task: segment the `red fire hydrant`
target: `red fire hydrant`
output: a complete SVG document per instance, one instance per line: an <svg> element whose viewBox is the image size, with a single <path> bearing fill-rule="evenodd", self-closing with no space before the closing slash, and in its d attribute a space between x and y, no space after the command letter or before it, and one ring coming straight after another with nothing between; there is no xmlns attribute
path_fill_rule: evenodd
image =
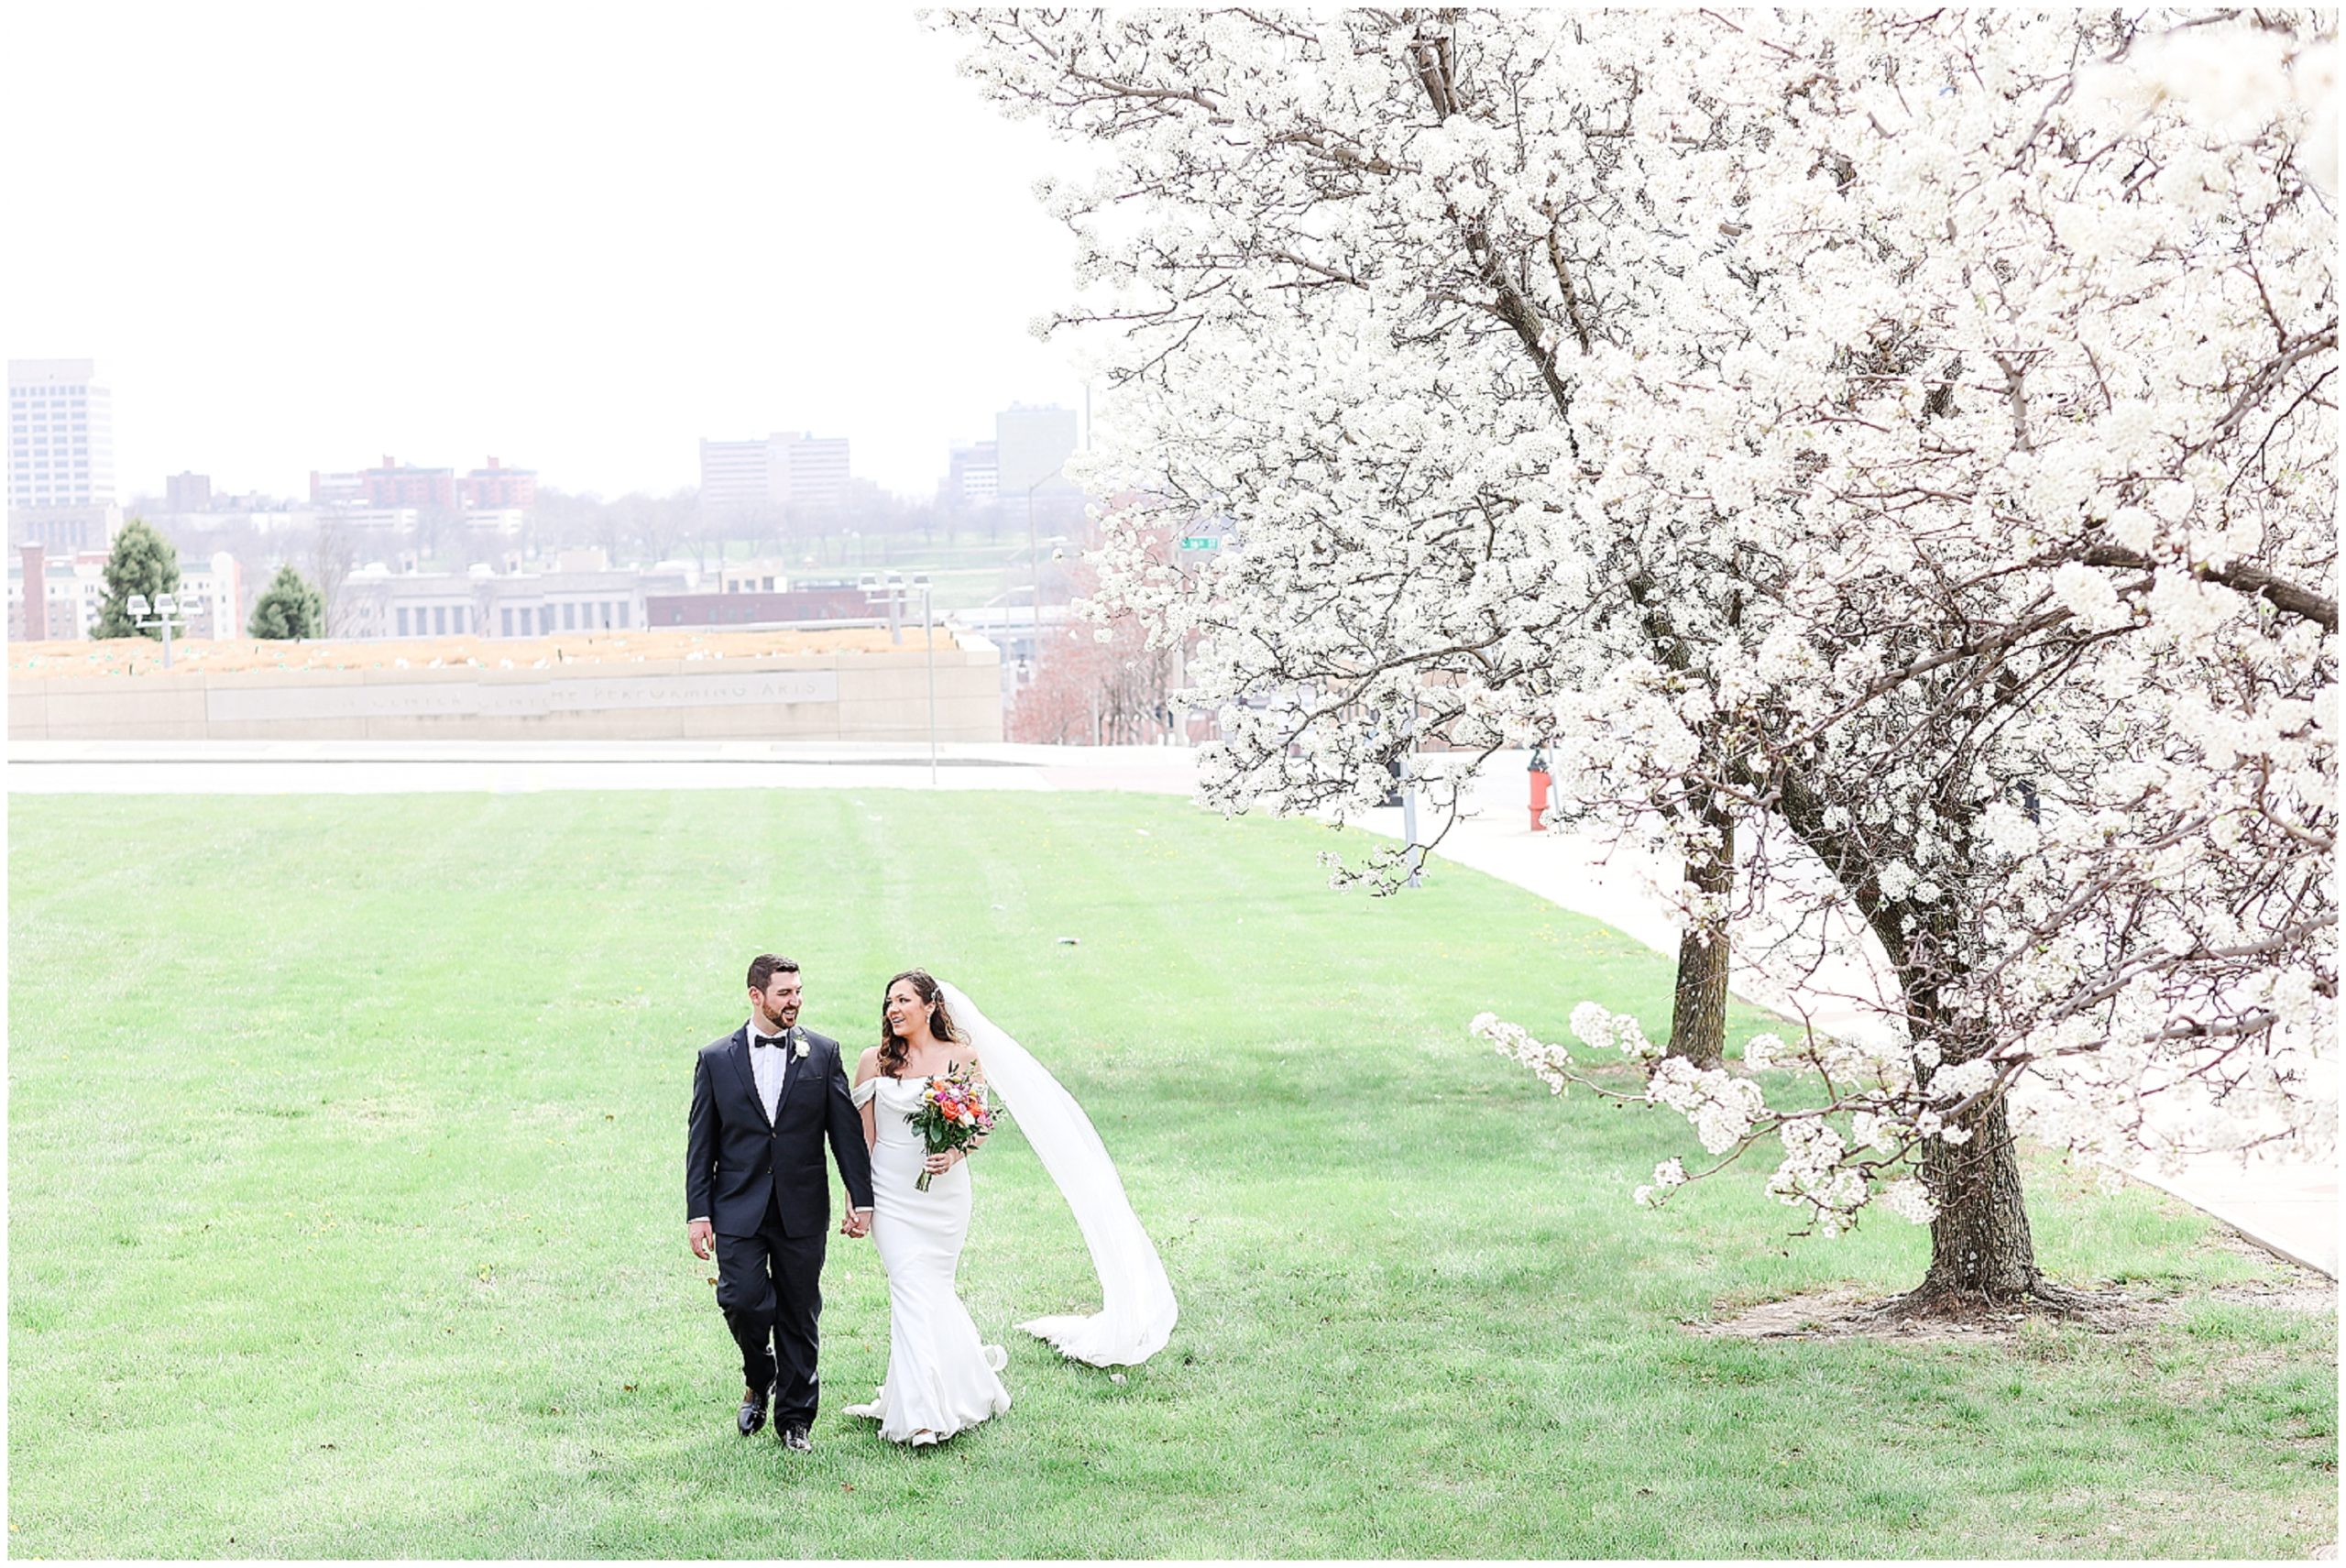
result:
<svg viewBox="0 0 2346 1568"><path fill-rule="evenodd" d="M1535 746L1529 765L1530 829L1536 832L1542 829L1544 814L1548 808L1552 781L1544 750Z"/></svg>

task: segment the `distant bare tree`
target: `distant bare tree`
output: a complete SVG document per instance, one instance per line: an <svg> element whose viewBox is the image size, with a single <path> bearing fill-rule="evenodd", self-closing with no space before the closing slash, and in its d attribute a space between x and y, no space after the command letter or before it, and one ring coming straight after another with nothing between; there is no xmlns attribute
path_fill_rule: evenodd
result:
<svg viewBox="0 0 2346 1568"><path fill-rule="evenodd" d="M664 542L659 549L653 550L647 559L655 560L679 554L679 541L691 538L702 511L697 487L688 487L651 499L653 532L647 535L645 542L648 549L657 542Z"/></svg>
<svg viewBox="0 0 2346 1568"><path fill-rule="evenodd" d="M697 499L695 491L686 490L658 499L643 492L630 492L610 504L622 519L625 534L641 546L646 564L676 557L683 543L692 537L697 525Z"/></svg>
<svg viewBox="0 0 2346 1568"><path fill-rule="evenodd" d="M607 560L615 565L628 561L632 540L628 529L626 520L616 508L597 503L592 510L585 536L603 549Z"/></svg>
<svg viewBox="0 0 2346 1568"><path fill-rule="evenodd" d="M602 543L615 561L621 557L621 522L615 510L596 495L573 493L543 486L537 492L530 512L525 537L542 552L585 543Z"/></svg>
<svg viewBox="0 0 2346 1568"><path fill-rule="evenodd" d="M326 634L329 638L344 634L347 629L348 609L339 592L357 564L358 542L356 533L345 521L329 515L322 519L311 544L309 579L315 584L327 607Z"/></svg>
<svg viewBox="0 0 2346 1568"><path fill-rule="evenodd" d="M916 502L909 510L908 531L917 531L925 546L933 543L939 526L950 528L949 520L941 515L938 508L931 502Z"/></svg>
<svg viewBox="0 0 2346 1568"><path fill-rule="evenodd" d="M760 514L724 508L704 509L696 503L690 510L690 534L704 572L712 555L721 567L726 558L729 542L736 537L749 540L754 555L761 540L772 530L770 524L761 521Z"/></svg>
<svg viewBox="0 0 2346 1568"><path fill-rule="evenodd" d="M426 505L417 509L417 530L414 539L414 549L420 562L444 564L444 557L452 544L461 547L465 526L462 513L453 509L435 505Z"/></svg>
<svg viewBox="0 0 2346 1568"><path fill-rule="evenodd" d="M1040 638L1030 683L1018 693L1009 717L1009 739L1020 741L1065 744L1142 744L1161 739L1171 726L1176 655L1170 646L1152 646L1146 626L1129 610L1119 609L1077 619ZM1070 590L1087 599L1098 589L1097 576L1088 565L1078 560L1067 574Z"/></svg>

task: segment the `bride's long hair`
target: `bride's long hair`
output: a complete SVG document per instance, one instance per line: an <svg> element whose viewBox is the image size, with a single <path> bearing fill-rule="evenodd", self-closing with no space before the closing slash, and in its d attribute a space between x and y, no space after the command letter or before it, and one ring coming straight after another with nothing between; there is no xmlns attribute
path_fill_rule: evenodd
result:
<svg viewBox="0 0 2346 1568"><path fill-rule="evenodd" d="M887 1020L887 997L899 981L909 981L922 1002L935 1004L930 1031L939 1041L950 1044L966 1042L967 1036L951 1018L939 983L926 970L916 968L899 972L892 977L884 990L881 1007L879 1064L882 1073L892 1078L899 1076L908 1058L908 1042L892 1031Z"/></svg>

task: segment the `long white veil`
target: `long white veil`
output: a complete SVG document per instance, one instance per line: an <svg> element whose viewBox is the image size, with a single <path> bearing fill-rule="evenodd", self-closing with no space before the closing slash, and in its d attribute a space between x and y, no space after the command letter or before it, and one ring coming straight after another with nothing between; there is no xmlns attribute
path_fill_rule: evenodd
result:
<svg viewBox="0 0 2346 1568"><path fill-rule="evenodd" d="M977 1051L987 1083L999 1096L1069 1203L1088 1245L1102 1288L1102 1309L1095 1315L1071 1314L1037 1318L1016 1326L1048 1342L1069 1358L1101 1365L1141 1364L1167 1343L1178 1315L1168 1275L1129 1202L1114 1165L1085 1112L1039 1061L981 1013L964 992L948 983L940 985L950 1014Z"/></svg>

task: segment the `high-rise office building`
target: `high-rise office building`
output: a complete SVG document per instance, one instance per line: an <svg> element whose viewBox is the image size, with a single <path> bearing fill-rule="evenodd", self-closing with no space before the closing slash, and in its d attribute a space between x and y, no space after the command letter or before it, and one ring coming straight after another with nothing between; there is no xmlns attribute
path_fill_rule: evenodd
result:
<svg viewBox="0 0 2346 1568"><path fill-rule="evenodd" d="M836 505L843 493L850 474L850 444L847 438L816 438L809 433L775 433L762 440L736 441L700 440L701 506L707 513L740 515L791 508L805 509Z"/></svg>
<svg viewBox="0 0 2346 1568"><path fill-rule="evenodd" d="M700 508L711 515L736 515L758 513L781 505L781 495L774 484L768 440L722 441L700 439Z"/></svg>
<svg viewBox="0 0 2346 1568"><path fill-rule="evenodd" d="M794 435L777 434L771 439L779 447L788 504L800 508L828 508L839 504L850 477L850 444L847 438L817 438L807 432Z"/></svg>
<svg viewBox="0 0 2346 1568"><path fill-rule="evenodd" d="M94 362L87 359L9 360L8 521L11 543L37 542L61 550L107 549L122 524L115 503L110 389L94 381Z"/></svg>
<svg viewBox="0 0 2346 1568"><path fill-rule="evenodd" d="M941 488L940 501L949 510L990 504L998 494L997 447L993 441L950 447L948 473Z"/></svg>
<svg viewBox="0 0 2346 1568"><path fill-rule="evenodd" d="M1015 404L995 416L996 490L1004 503L1019 503L1031 488L1038 496L1075 488L1061 469L1077 446L1077 417L1075 411L1054 405L1039 407Z"/></svg>

